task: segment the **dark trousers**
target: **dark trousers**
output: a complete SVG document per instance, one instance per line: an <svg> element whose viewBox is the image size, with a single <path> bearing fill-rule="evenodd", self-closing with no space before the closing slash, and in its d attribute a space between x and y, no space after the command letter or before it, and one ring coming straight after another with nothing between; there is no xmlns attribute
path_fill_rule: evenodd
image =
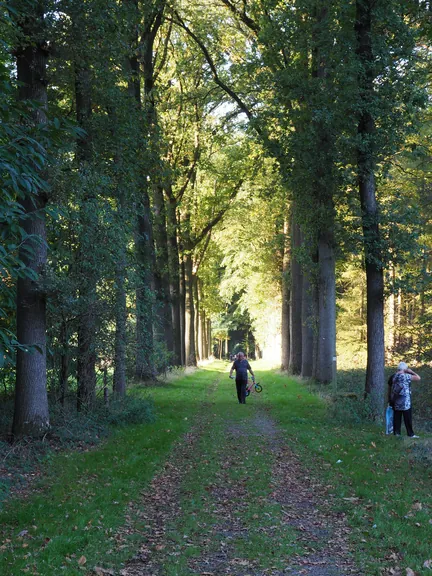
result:
<svg viewBox="0 0 432 576"><path fill-rule="evenodd" d="M402 417L403 415L404 422L408 436L413 436L414 432L412 426L412 409L400 411L398 410L394 410L394 414L393 431L395 435L401 435L401 427Z"/></svg>
<svg viewBox="0 0 432 576"><path fill-rule="evenodd" d="M247 380L237 380L236 378L236 382L237 394L239 403L244 404L246 403L246 394Z"/></svg>

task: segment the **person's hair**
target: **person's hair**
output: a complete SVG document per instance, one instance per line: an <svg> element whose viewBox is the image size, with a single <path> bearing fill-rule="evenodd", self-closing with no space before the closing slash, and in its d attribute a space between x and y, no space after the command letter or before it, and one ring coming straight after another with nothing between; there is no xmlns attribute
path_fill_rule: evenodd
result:
<svg viewBox="0 0 432 576"><path fill-rule="evenodd" d="M408 367L407 363L404 362L400 362L398 365L398 370L407 370L408 368Z"/></svg>

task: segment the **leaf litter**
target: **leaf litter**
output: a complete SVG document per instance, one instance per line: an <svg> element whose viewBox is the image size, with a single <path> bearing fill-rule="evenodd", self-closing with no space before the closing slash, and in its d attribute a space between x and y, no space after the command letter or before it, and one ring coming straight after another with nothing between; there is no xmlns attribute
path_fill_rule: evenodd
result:
<svg viewBox="0 0 432 576"><path fill-rule="evenodd" d="M199 463L205 463L207 455L199 454L199 441L203 434L211 434L211 428L215 415L211 411L212 397L218 384L216 380L210 389L206 402L191 429L176 446L162 470L143 493L140 502L130 502L126 525L115 536L118 549L126 546L127 538L140 526L139 532L143 542L137 554L129 560L120 572L121 576L161 576L167 574L198 574L204 576L230 575L235 576L359 576L363 574L354 563L349 541L350 531L345 514L336 511L329 489L313 478L290 448L282 433L274 423L267 409L260 405L248 426L227 420L223 444L217 447L220 466L216 476L205 488L208 497L203 498L203 516L207 520L198 524L198 535L180 534L174 540L171 527L177 525L183 514L182 502L185 497L193 498L193 494L188 493L185 478L196 473ZM253 548L246 554L238 554L237 542L249 543L257 534L257 529L252 527L247 516L251 497L263 511L272 506L279 510L279 515L268 514L258 528L258 537L276 545L282 532L294 533L293 548L288 551L275 547L275 561L266 559L267 565L262 565L263 558L253 556ZM258 448L255 454L259 457L260 450L270 455L273 462L269 475L269 484L267 492L252 495L248 487L255 472L247 455L251 446ZM176 569L179 557L187 556L187 568ZM251 441L248 449L234 449ZM232 470L238 471L238 477L229 476ZM254 442L250 429L260 439ZM193 548L195 553L187 554L188 548ZM260 515L253 514L255 524Z"/></svg>

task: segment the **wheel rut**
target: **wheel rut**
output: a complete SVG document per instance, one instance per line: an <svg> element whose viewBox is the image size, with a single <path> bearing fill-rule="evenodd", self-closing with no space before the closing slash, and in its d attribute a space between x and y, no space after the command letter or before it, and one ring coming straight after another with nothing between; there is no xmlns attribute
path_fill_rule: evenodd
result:
<svg viewBox="0 0 432 576"><path fill-rule="evenodd" d="M176 446L165 466L142 495L142 500L131 504L123 534L129 534L139 524L143 542L137 554L129 560L120 572L121 576L221 575L244 576L361 576L362 572L354 565L349 542L350 531L345 515L334 512L334 503L326 487L322 485L306 470L266 408L256 399L256 406L236 407L250 411L244 419L232 419L229 412L217 415L214 400L219 378L210 385L207 399L191 429ZM201 511L196 517L184 519L184 502L197 497L188 489L188 478L202 479L204 492L200 502ZM214 451L212 455L200 453L200 440L209 435L214 441ZM205 468L208 457L218 464L212 479L205 475ZM215 417L224 419L220 435L212 438ZM183 535L185 521L195 523L195 530ZM261 457L267 464L261 471L257 463ZM121 547L122 536L119 532L118 540Z"/></svg>

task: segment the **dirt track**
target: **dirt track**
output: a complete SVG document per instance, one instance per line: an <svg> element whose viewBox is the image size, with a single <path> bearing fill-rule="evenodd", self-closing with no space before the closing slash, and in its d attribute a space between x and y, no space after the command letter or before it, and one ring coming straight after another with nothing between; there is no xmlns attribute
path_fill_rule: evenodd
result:
<svg viewBox="0 0 432 576"><path fill-rule="evenodd" d="M160 473L139 502L131 503L128 517L132 519L118 535L118 542L122 542L122 534L129 534L139 522L144 543L137 554L122 569L121 576L151 576L199 574L204 576L219 575L252 576L278 576L284 574L295 576L341 576L362 574L353 562L348 541L349 530L343 515L334 513L331 498L326 489L305 470L267 410L255 399L255 405L243 421L232 420L228 411L218 426L223 428L213 456L217 461L217 471L211 481L203 475L206 496L200 498L202 509L194 534L172 536L176 526L181 526L184 514L182 502L196 497L189 492L187 479L201 474L209 455L201 453L200 440L207 435L211 437L216 415L210 408L218 384L216 380L209 390L209 396L190 432L183 437ZM256 448L271 461L271 470L252 470L247 457L248 449L242 449L247 444ZM249 490L255 474L267 474L269 480L265 491L256 492ZM264 542L266 547L272 547L275 561L268 561L269 556L258 552L254 558L254 542ZM252 519L247 515L252 505L263 511L261 526L260 512L253 515ZM238 555L238 542L247 548L247 554ZM278 511L277 516L264 511L269 505ZM262 558L267 557L265 566ZM286 543L290 539L289 550Z"/></svg>

